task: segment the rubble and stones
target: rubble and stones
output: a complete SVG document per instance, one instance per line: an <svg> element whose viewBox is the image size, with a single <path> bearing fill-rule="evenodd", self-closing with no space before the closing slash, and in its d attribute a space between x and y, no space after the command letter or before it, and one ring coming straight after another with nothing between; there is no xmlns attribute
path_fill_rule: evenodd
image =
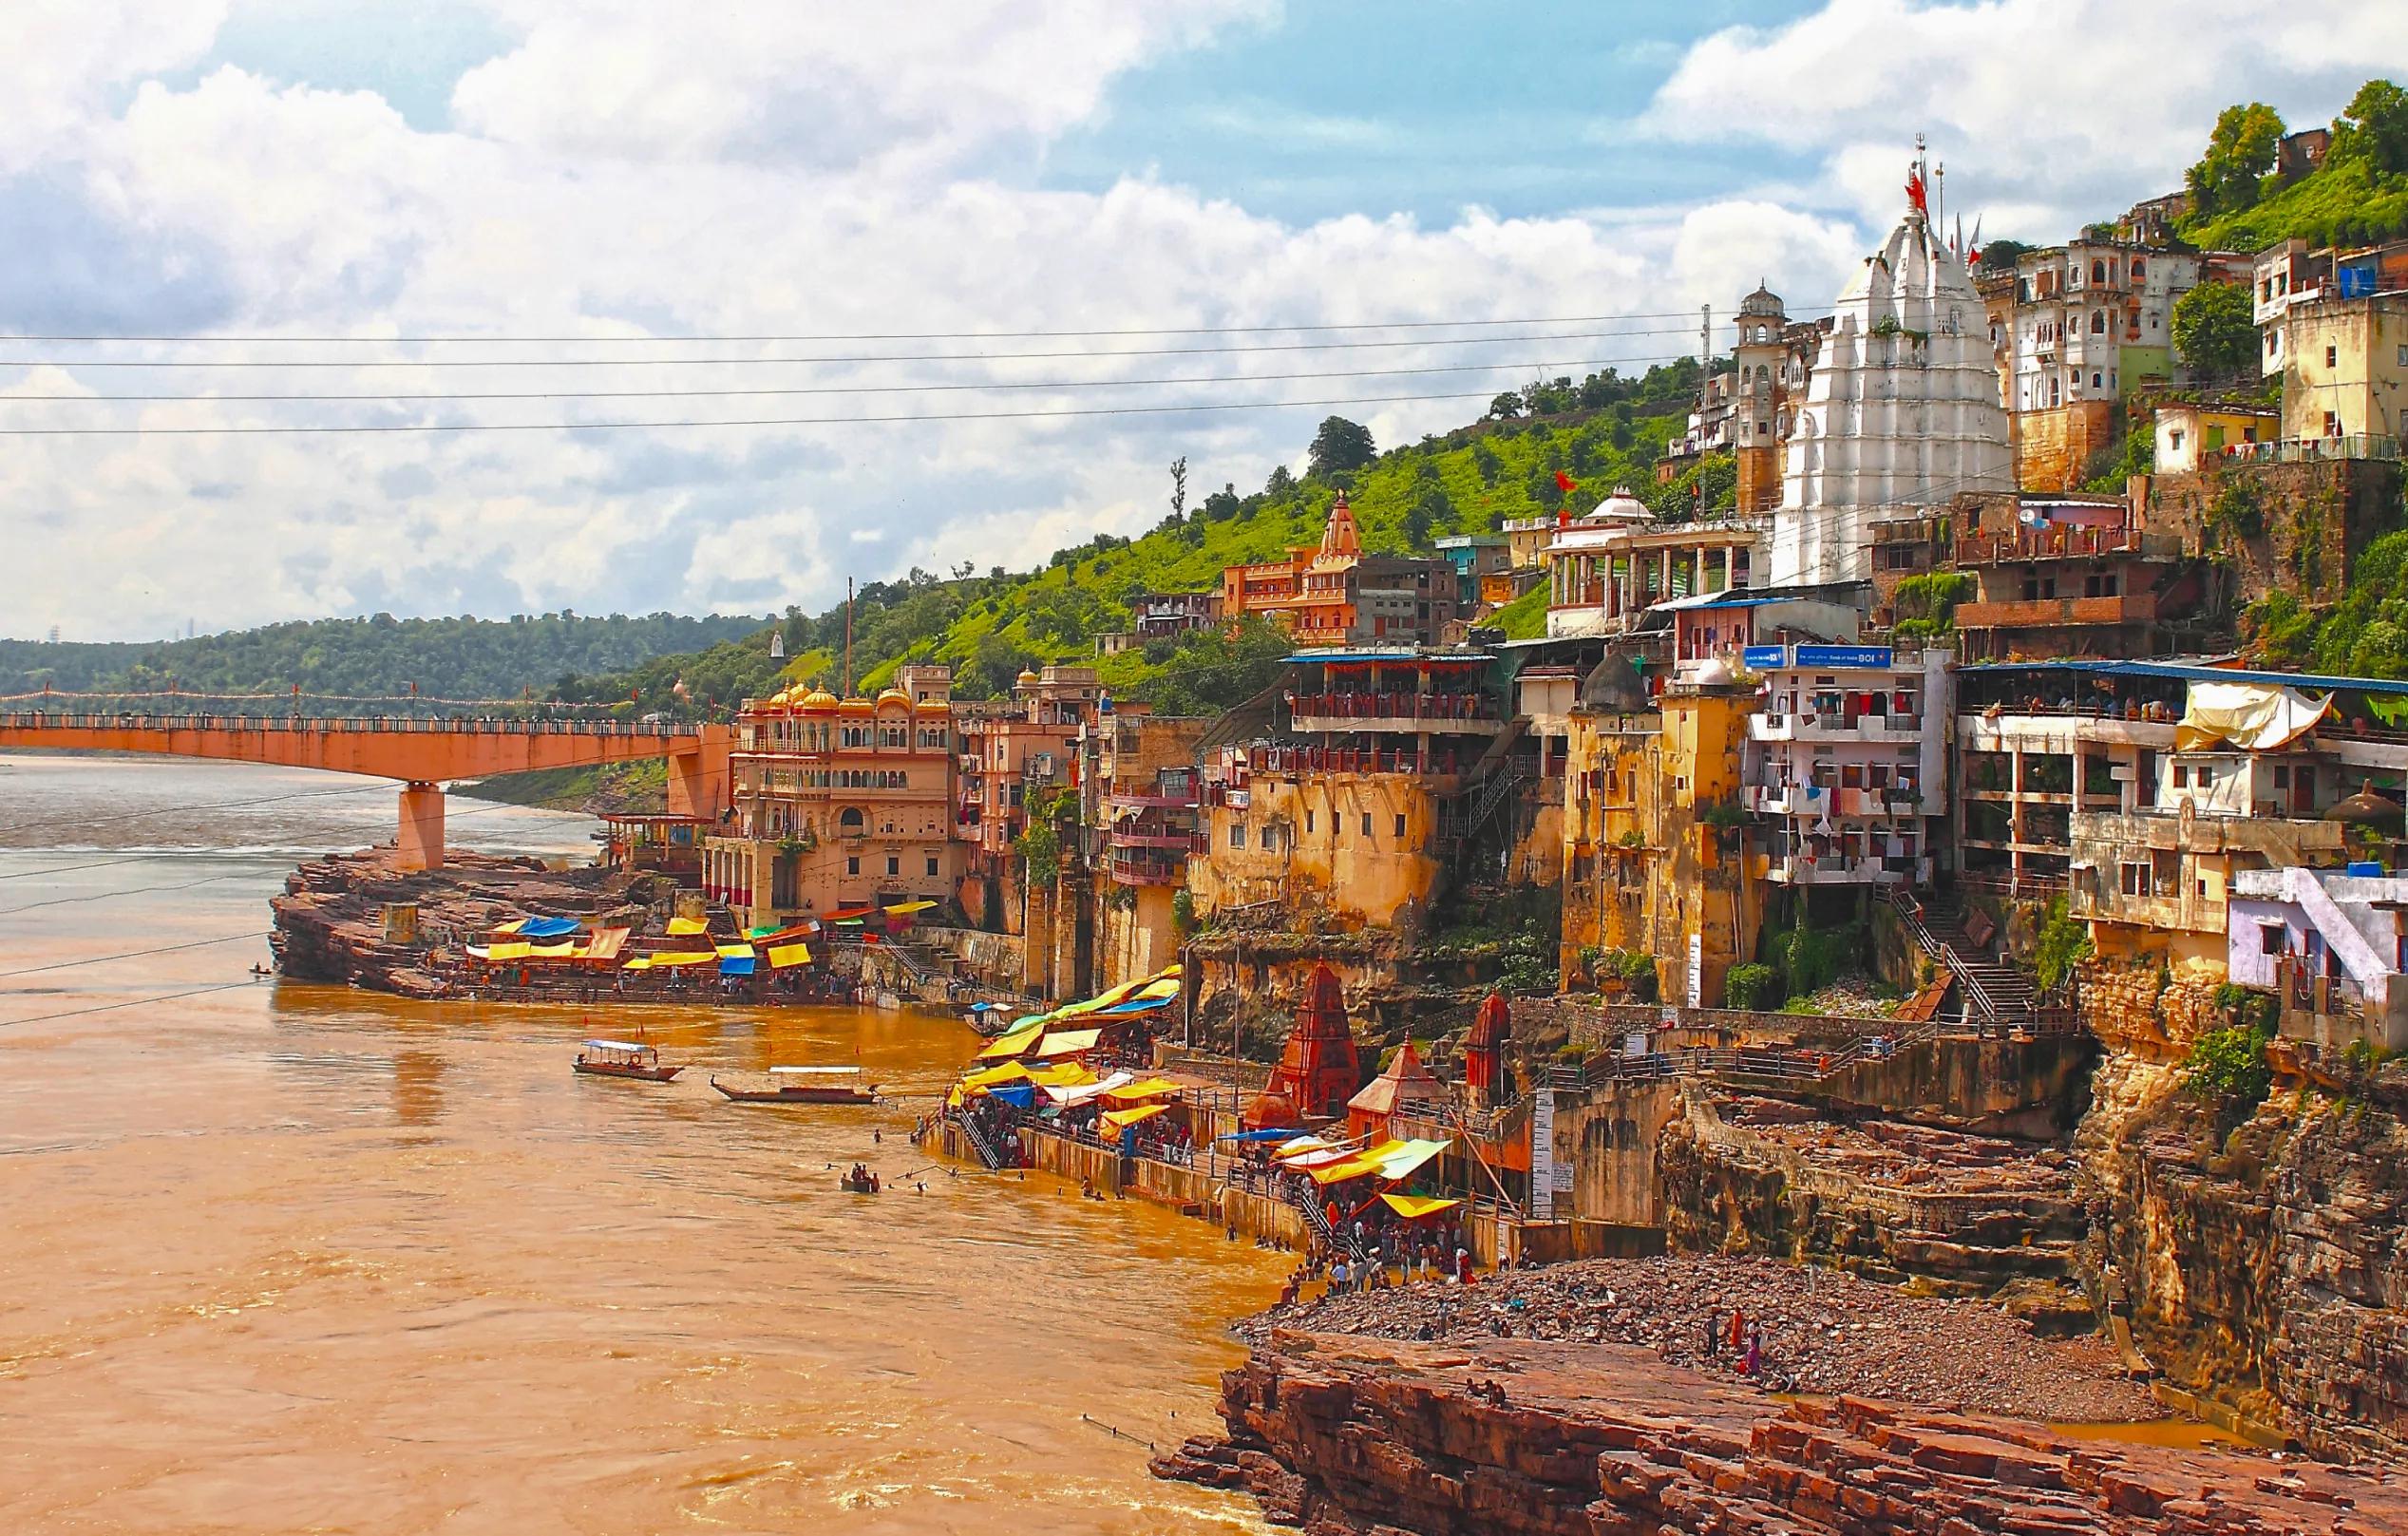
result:
<svg viewBox="0 0 2408 1536"><path fill-rule="evenodd" d="M2095 1336L2074 1339L2040 1338L2024 1319L1984 1302L1921 1297L1848 1275L1773 1261L1709 1257L1583 1261L1495 1274L1468 1288L1430 1284L1305 1300L1239 1323L1239 1335L1258 1345L1282 1327L1322 1334L1411 1340L1470 1340L1498 1337L1648 1349L1667 1363L1741 1383L1730 1349L1706 1350L1709 1324L1739 1310L1761 1329L1763 1386L1813 1394L1854 1394L1930 1408L1966 1410L2058 1422L2124 1422L2162 1417L2166 1412L2147 1387L2129 1378L2113 1348Z"/></svg>

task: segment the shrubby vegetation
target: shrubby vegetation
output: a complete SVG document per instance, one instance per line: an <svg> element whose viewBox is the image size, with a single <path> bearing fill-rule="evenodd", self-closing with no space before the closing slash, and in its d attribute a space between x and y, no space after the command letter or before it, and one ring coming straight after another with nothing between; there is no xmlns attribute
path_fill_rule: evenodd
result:
<svg viewBox="0 0 2408 1536"><path fill-rule="evenodd" d="M2324 164L2314 172L2286 182L2274 172L2276 142L2285 130L2280 117L2262 104L2229 107L2220 116L2206 153L2185 178L2195 206L2181 230L2199 248L2255 251L2295 236L2318 244L2378 240L2408 227L2408 94L2387 80L2367 81L2332 125L2333 139Z"/></svg>

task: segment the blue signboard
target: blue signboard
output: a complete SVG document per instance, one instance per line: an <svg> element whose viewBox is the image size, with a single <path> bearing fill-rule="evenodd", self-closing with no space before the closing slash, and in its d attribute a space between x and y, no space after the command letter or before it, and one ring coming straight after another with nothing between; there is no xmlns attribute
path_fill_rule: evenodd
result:
<svg viewBox="0 0 2408 1536"><path fill-rule="evenodd" d="M1786 665L1786 647L1778 645L1745 647L1742 654L1743 666L1752 671L1779 669Z"/></svg>
<svg viewBox="0 0 2408 1536"><path fill-rule="evenodd" d="M1810 645L1801 644L1794 648L1795 665L1802 668L1822 667L1844 669L1883 669L1893 664L1893 650L1888 647Z"/></svg>

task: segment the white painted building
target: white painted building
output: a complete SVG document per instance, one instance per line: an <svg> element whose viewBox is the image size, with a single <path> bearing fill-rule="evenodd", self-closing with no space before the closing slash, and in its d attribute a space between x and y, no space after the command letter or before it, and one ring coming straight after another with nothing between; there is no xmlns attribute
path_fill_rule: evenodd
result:
<svg viewBox="0 0 2408 1536"><path fill-rule="evenodd" d="M1869 579L1872 522L1943 504L1962 492L2012 492L2015 481L2008 428L1982 302L1959 257L1934 236L1923 207L1914 205L1841 294L1786 448L1782 503L1774 516L1770 578L1774 586Z"/></svg>
<svg viewBox="0 0 2408 1536"><path fill-rule="evenodd" d="M1549 577L1547 632L1549 638L1602 636L1624 633L1651 607L1672 599L1751 587L1760 570L1770 521L1767 518L1735 516L1698 521L1661 522L1625 488L1618 488L1587 515L1559 525L1543 557Z"/></svg>
<svg viewBox="0 0 2408 1536"><path fill-rule="evenodd" d="M1936 874L1935 847L1947 803L1948 728L1954 697L1950 653L1935 650L1899 654L1887 647L1799 645L1753 647L1743 654L1749 672L1764 677L1764 706L1751 719L1742 779L1745 808L1775 819L1767 879L1789 884L1929 883Z"/></svg>

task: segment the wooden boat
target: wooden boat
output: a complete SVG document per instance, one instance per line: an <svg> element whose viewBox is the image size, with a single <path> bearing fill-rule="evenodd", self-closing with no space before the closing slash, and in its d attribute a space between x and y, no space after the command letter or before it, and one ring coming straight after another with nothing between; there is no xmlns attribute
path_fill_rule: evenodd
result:
<svg viewBox="0 0 2408 1536"><path fill-rule="evenodd" d="M683 1065L661 1066L655 1048L649 1045L596 1039L583 1042L583 1048L572 1065L578 1073L664 1083L671 1081L683 1071Z"/></svg>
<svg viewBox="0 0 2408 1536"><path fill-rule="evenodd" d="M878 1183L874 1176L857 1180L848 1174L840 1178L840 1189L845 1192L860 1194L877 1194L881 1192Z"/></svg>
<svg viewBox="0 0 2408 1536"><path fill-rule="evenodd" d="M734 1089L711 1076L711 1086L730 1100L739 1103L870 1105L877 1101L877 1084L860 1084L861 1068L845 1066L822 1067L776 1066L768 1069L773 1083L767 1090Z"/></svg>

